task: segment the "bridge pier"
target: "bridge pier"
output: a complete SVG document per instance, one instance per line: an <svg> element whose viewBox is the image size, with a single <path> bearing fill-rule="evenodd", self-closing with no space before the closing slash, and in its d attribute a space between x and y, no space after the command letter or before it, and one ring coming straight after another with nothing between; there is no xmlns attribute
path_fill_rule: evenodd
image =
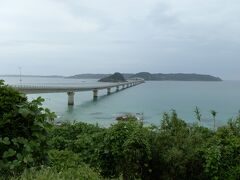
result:
<svg viewBox="0 0 240 180"><path fill-rule="evenodd" d="M111 88L107 88L107 95L110 95L111 93Z"/></svg>
<svg viewBox="0 0 240 180"><path fill-rule="evenodd" d="M67 92L68 96L68 104L69 106L73 106L74 104L74 94L76 93L72 92Z"/></svg>
<svg viewBox="0 0 240 180"><path fill-rule="evenodd" d="M98 97L98 91L99 90L95 89L93 91L93 98L95 101Z"/></svg>
<svg viewBox="0 0 240 180"><path fill-rule="evenodd" d="M122 89L128 88L139 84L144 83L144 80L137 80L137 79L134 81L132 80L128 82L124 83L115 83L112 85L107 84L103 85L97 84L94 86L90 86L86 88L85 86L78 86L80 87L72 86L74 87L66 86L61 87L59 86L33 86L23 85L17 86L19 85L11 86L15 89L21 92L21 93L30 94L49 93L58 93L62 92L67 93L68 97L68 104L70 107L74 105L74 98L75 92L84 91L93 91L93 98L96 99L97 99L98 95L98 90L103 89L107 89L107 93L108 95L111 94L111 89L116 88L116 92L118 92L122 86Z"/></svg>

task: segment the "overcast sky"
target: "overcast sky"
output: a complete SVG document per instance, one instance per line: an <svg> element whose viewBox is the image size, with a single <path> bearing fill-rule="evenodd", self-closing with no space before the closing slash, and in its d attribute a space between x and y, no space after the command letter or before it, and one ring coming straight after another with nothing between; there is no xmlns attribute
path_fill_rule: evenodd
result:
<svg viewBox="0 0 240 180"><path fill-rule="evenodd" d="M0 0L0 74L18 74L21 66L23 74L48 75L69 75L87 73L138 72L143 71L167 73L193 73L210 74L222 77L224 79L240 79L240 0L234 0L111 0Z"/></svg>

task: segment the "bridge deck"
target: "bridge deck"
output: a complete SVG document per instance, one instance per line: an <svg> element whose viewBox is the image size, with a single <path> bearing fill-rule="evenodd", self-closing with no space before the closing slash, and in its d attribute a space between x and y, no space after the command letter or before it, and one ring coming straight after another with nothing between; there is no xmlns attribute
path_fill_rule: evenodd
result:
<svg viewBox="0 0 240 180"><path fill-rule="evenodd" d="M129 81L121 83L102 83L98 82L94 83L84 83L77 85L12 85L13 88L21 92L28 94L50 93L72 92L89 91L106 89L111 88L115 88L120 86L135 85L140 84L144 82L144 80L129 80Z"/></svg>

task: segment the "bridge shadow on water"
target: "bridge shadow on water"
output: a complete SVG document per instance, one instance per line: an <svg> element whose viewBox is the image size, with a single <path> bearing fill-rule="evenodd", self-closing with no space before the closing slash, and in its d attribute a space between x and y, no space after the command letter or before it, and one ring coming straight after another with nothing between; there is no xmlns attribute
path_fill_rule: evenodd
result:
<svg viewBox="0 0 240 180"><path fill-rule="evenodd" d="M73 106L68 106L67 111L68 113L72 113L74 110L75 109L86 109L94 106L105 101L107 101L114 96L118 94L120 94L125 90L126 90L125 88L124 90L120 90L117 92L112 92L109 94L102 95L97 97L98 98L93 98L92 100L86 101L81 104Z"/></svg>

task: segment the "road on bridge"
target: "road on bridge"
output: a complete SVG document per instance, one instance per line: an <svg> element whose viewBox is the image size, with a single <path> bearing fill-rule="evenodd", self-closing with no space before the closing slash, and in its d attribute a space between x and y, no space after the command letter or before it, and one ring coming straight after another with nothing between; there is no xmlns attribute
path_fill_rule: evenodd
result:
<svg viewBox="0 0 240 180"><path fill-rule="evenodd" d="M68 95L68 105L74 105L74 96L75 92L86 91L92 91L93 93L93 98L97 100L98 94L98 90L108 89L107 90L107 95L111 94L111 90L112 88L116 88L117 93L120 89L121 86L123 89L138 85L145 82L143 79L137 78L136 79L132 79L127 81L128 82L110 83L101 83L99 82L90 84L86 83L85 83L78 85L29 85L12 85L13 88L23 93L27 94L31 94L50 93L61 93L66 92Z"/></svg>

